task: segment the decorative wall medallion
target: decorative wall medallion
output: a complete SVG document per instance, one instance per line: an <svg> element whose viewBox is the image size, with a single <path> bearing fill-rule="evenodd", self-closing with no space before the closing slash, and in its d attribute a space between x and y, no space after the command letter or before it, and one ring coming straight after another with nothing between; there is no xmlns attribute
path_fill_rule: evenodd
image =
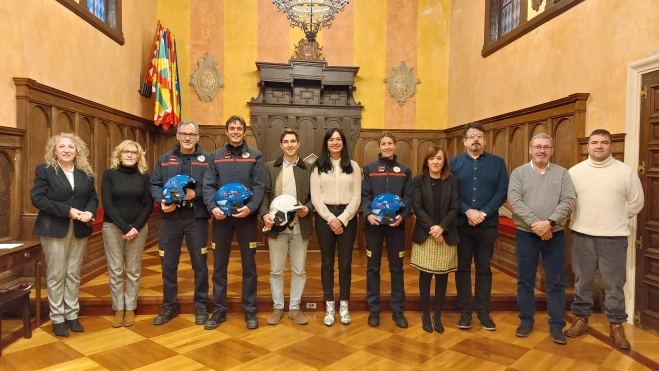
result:
<svg viewBox="0 0 659 371"><path fill-rule="evenodd" d="M398 65L393 68L390 76L384 79L384 82L388 84L388 90L392 97L396 98L398 105L403 106L407 98L409 98L413 96L416 90L416 84L420 83L420 79L416 78L412 73L413 68L406 65L406 61L401 61Z"/></svg>
<svg viewBox="0 0 659 371"><path fill-rule="evenodd" d="M317 41L309 41L303 37L299 43L295 45L295 50L292 59L306 60L317 61L323 61L325 60L322 54L322 48Z"/></svg>
<svg viewBox="0 0 659 371"><path fill-rule="evenodd" d="M207 52L200 61L197 62L197 67L191 76L191 80L189 85L193 87L202 102L211 102L217 95L220 89L224 87L222 75L218 67L218 64L214 57L208 52Z"/></svg>

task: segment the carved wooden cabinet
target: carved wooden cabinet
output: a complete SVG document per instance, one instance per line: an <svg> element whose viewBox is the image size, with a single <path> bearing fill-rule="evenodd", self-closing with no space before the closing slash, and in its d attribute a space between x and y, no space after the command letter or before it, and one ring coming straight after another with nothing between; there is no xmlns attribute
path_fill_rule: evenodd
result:
<svg viewBox="0 0 659 371"><path fill-rule="evenodd" d="M288 64L278 63L256 62L260 76L259 95L248 103L250 107L250 123L255 135L258 149L264 154L266 161L273 160L281 154L279 139L281 130L287 127L296 129L299 134L301 146L299 152L300 158L304 159L312 153L319 156L325 131L329 128L337 127L342 129L348 141L347 146L351 155L360 132L362 105L354 100L353 94L355 90L354 79L359 69L358 67L329 67L325 61L290 60Z"/></svg>

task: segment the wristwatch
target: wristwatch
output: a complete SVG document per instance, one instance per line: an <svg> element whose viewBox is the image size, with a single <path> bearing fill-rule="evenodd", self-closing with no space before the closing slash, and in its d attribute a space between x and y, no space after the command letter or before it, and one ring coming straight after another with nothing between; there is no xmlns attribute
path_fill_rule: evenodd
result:
<svg viewBox="0 0 659 371"><path fill-rule="evenodd" d="M553 219L548 219L549 222L552 227L556 225L556 221L552 220Z"/></svg>
<svg viewBox="0 0 659 371"><path fill-rule="evenodd" d="M487 214L481 211L481 216L482 214L483 218L486 218L487 216Z"/></svg>

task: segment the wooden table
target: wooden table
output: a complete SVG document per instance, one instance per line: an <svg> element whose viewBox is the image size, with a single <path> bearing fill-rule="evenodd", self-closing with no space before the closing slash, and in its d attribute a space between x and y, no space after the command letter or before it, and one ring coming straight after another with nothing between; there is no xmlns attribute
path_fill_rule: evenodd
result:
<svg viewBox="0 0 659 371"><path fill-rule="evenodd" d="M4 272L15 268L22 265L34 262L35 268L35 279L34 290L35 288L36 326L38 327L40 322L41 316L41 267L42 247L39 241L4 241L1 243L14 244L22 243L21 246L10 249L0 249L0 272Z"/></svg>

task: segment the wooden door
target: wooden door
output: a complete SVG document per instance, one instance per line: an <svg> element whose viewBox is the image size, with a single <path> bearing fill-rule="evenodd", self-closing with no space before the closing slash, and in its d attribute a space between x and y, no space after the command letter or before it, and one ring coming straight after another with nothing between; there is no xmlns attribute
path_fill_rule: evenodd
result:
<svg viewBox="0 0 659 371"><path fill-rule="evenodd" d="M644 189L645 199L645 207L638 216L636 248L636 289L634 323L643 329L659 335L659 71L643 75L642 82L641 116L639 174Z"/></svg>

